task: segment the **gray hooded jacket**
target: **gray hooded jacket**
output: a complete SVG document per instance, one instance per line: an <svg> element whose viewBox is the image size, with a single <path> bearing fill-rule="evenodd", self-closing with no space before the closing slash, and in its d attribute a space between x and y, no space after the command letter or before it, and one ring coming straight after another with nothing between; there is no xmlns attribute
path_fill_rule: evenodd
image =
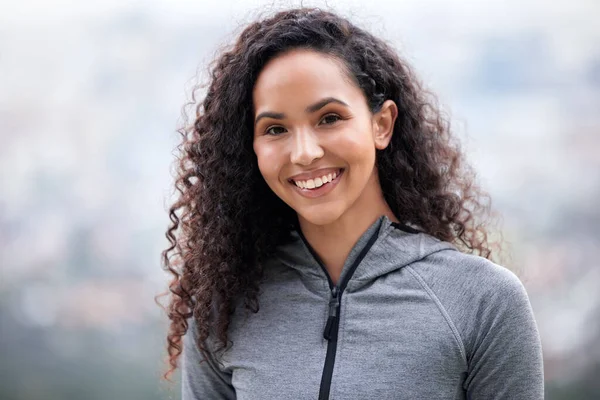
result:
<svg viewBox="0 0 600 400"><path fill-rule="evenodd" d="M391 222L387 217L380 217L361 237L348 256L338 283L335 287L320 262L301 234L295 232L295 241L284 246L266 267L260 295L258 313L246 312L241 306L235 311L229 330L230 348L203 362L195 342L195 326L192 320L184 341L182 368L182 399L238 399L242 400L301 399L543 399L543 373L541 345L532 310L523 285L513 273L482 258L459 252L450 244Z"/></svg>

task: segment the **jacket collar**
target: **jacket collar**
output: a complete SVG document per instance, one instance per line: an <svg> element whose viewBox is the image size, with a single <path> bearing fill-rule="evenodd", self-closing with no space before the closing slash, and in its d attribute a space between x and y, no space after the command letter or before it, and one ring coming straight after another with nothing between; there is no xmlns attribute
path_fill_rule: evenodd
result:
<svg viewBox="0 0 600 400"><path fill-rule="evenodd" d="M424 258L428 255L444 249L457 249L449 243L441 241L429 235L417 231L411 228L394 223L387 216L381 216L363 233L351 250L344 264L340 278L341 282L350 271L350 268L375 235L375 240L348 281L347 291L354 291L382 276L401 269L407 265ZM291 241L279 248L275 257L286 266L297 271L308 281L328 289L328 277L311 250L298 231L293 231Z"/></svg>

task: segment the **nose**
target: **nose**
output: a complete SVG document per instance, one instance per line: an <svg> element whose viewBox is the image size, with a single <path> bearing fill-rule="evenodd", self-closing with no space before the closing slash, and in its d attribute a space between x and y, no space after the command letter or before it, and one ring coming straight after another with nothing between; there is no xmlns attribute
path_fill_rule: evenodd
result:
<svg viewBox="0 0 600 400"><path fill-rule="evenodd" d="M318 136L311 129L305 129L295 132L291 152L291 161L292 163L306 166L311 164L314 161L324 156L324 149L319 145Z"/></svg>

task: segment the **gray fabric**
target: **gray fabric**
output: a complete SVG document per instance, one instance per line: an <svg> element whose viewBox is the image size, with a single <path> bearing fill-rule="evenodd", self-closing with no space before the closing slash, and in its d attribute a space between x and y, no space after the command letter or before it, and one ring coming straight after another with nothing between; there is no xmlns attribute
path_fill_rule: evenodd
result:
<svg viewBox="0 0 600 400"><path fill-rule="evenodd" d="M480 257L463 254L450 245L425 234L410 234L395 228L387 217L381 217L359 240L349 256L342 273L346 273L374 230L378 230L378 238L354 273L342 297L338 342L329 399L544 399L541 343L525 288L513 273ZM296 236L294 243L283 246L267 267L259 301L260 309L256 314L238 308L231 323L229 336L233 343L230 349L207 362L202 362L191 332L184 336L182 379L183 399L318 399L328 342L322 336L327 319L330 291L326 276L300 238Z"/></svg>

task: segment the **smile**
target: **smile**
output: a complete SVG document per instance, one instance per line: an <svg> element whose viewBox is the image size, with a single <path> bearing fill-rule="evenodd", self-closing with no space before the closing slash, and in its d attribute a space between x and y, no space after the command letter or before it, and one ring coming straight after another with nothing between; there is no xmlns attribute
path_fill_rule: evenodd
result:
<svg viewBox="0 0 600 400"><path fill-rule="evenodd" d="M338 170L330 172L319 177L315 177L311 179L289 179L290 184L294 186L295 190L305 197L313 198L324 195L331 191L336 186L344 172L344 169L338 169Z"/></svg>

